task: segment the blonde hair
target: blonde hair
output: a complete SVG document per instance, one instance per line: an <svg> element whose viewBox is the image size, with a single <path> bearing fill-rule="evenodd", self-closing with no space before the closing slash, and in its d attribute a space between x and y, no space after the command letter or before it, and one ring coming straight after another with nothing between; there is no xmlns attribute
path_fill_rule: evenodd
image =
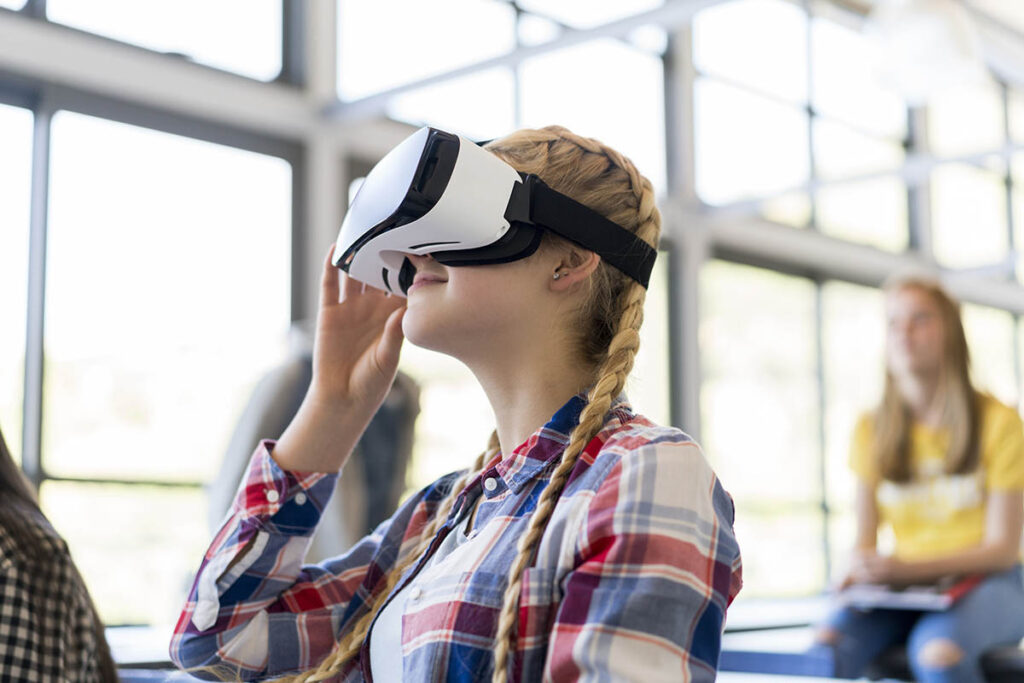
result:
<svg viewBox="0 0 1024 683"><path fill-rule="evenodd" d="M588 296L577 314L578 346L588 367L593 368L593 382L579 420L520 540L511 570L496 633L494 683L506 682L511 655L515 650L516 622L522 577L543 534L558 499L582 450L603 426L613 400L622 390L639 346L639 335L646 289L603 261L591 276ZM521 172L536 174L552 188L571 197L626 228L652 246L657 247L661 224L652 186L626 157L593 139L578 136L563 127L551 126L537 130L522 130L488 144L486 148ZM497 433L492 433L488 449L478 457L472 468L461 476L418 536L414 547L403 553L375 593L366 613L353 625L316 669L284 679L290 682L322 681L340 673L359 651L373 619L406 570L422 555L459 494L498 451ZM543 249L565 247L566 242L545 232Z"/></svg>
<svg viewBox="0 0 1024 683"><path fill-rule="evenodd" d="M936 279L922 274L905 274L893 277L884 284L883 291L890 294L907 289L915 289L927 295L935 304L939 312L943 333L943 351L937 393L942 402L941 425L949 429L950 439L944 467L947 474L962 474L974 471L979 465L979 443L980 415L978 395L970 379L970 358L959 305ZM883 397L874 414L874 446L880 473L884 479L906 484L912 477L910 466L910 431L913 420L910 409L899 390L893 373L887 364Z"/></svg>

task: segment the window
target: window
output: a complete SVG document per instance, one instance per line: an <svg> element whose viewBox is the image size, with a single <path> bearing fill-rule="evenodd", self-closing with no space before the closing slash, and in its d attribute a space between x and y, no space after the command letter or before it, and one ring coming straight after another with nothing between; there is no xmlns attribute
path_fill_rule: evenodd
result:
<svg viewBox="0 0 1024 683"><path fill-rule="evenodd" d="M16 10L20 9L26 4L27 0L0 0L0 7L3 7L11 9Z"/></svg>
<svg viewBox="0 0 1024 683"><path fill-rule="evenodd" d="M993 84L965 86L948 89L928 103L928 135L930 148L939 156L953 156L996 151L1003 146L1005 126L1003 100L998 87Z"/></svg>
<svg viewBox="0 0 1024 683"><path fill-rule="evenodd" d="M47 279L44 400L43 466L49 475L73 480L108 479L179 483L208 481L215 475L235 422L257 378L283 356L290 310L291 168L281 159L67 112L59 112L53 119ZM198 488L160 488L53 481L43 486L43 502L77 558L107 622L156 622L169 617L164 605L135 599L122 587L145 581L148 594L180 598L191 567L177 564L183 543L200 551L208 538L204 498ZM104 519L128 520L125 532L100 543ZM155 556L140 567L135 554L149 548ZM68 501L94 500L88 505Z"/></svg>
<svg viewBox="0 0 1024 683"><path fill-rule="evenodd" d="M1005 311L972 304L964 304L961 310L971 359L972 379L977 389L989 392L1004 403L1016 406L1019 400L1014 331L1015 321L1012 315Z"/></svg>
<svg viewBox="0 0 1024 683"><path fill-rule="evenodd" d="M32 158L33 114L27 110L0 104L0 176L0 255L0 319L6 332L0 336L0 413L0 428L13 457L20 462L22 447L22 426L28 271L30 186Z"/></svg>
<svg viewBox="0 0 1024 683"><path fill-rule="evenodd" d="M774 101L709 78L701 78L696 82L694 98L695 156L697 194L707 203L717 204L772 195L806 184L810 178L808 118L801 109Z"/></svg>
<svg viewBox="0 0 1024 683"><path fill-rule="evenodd" d="M718 4L698 13L693 20L693 51L694 65L700 72L799 104L807 102L807 15L799 6L782 0L740 0Z"/></svg>
<svg viewBox="0 0 1024 683"><path fill-rule="evenodd" d="M931 195L934 253L940 264L953 268L967 268L999 265L1008 259L1008 224L1004 173L995 162L996 170L961 164L945 164L933 170L931 182Z"/></svg>
<svg viewBox="0 0 1024 683"><path fill-rule="evenodd" d="M843 282L829 281L822 286L822 340L825 420L824 427L824 444L826 495L830 513L829 545L833 578L838 580L837 569L845 567L855 534L854 498L856 480L849 467L849 454L853 429L859 416L875 407L881 399L885 366L885 316L883 295L879 290Z"/></svg>
<svg viewBox="0 0 1024 683"><path fill-rule="evenodd" d="M503 136L515 128L515 86L512 72L504 67L480 72L428 86L398 95L388 102L388 116L416 125L430 125L466 136L475 140L488 140Z"/></svg>
<svg viewBox="0 0 1024 683"><path fill-rule="evenodd" d="M47 0L46 9L49 20L160 52L182 55L197 62L265 81L273 80L280 72L282 52L282 0L221 0L213 3L200 0L152 0L143 3L132 0Z"/></svg>
<svg viewBox="0 0 1024 683"><path fill-rule="evenodd" d="M906 135L907 113L906 104L895 94L880 84L878 76L880 67L878 50L857 31L824 18L814 17L812 21L811 39L812 59L811 101L816 113L845 122L867 133L901 141Z"/></svg>
<svg viewBox="0 0 1024 683"><path fill-rule="evenodd" d="M714 260L703 268L700 278L700 321L702 444L723 485L736 500L736 533L745 553L745 597L806 594L825 587L822 554L823 520L820 507L822 496L819 432L820 411L816 344L815 285L807 279Z"/></svg>
<svg viewBox="0 0 1024 683"><path fill-rule="evenodd" d="M598 139L629 157L641 172L651 180L656 192L663 192L665 188L664 90L661 58L614 40L604 39L585 43L525 60L520 66L521 88L521 126L538 127L553 124L563 125L577 134Z"/></svg>
<svg viewBox="0 0 1024 683"><path fill-rule="evenodd" d="M572 27L581 29L597 26L653 9L662 4L662 0L637 0L628 4L611 0L519 0L518 5L528 12L541 15Z"/></svg>
<svg viewBox="0 0 1024 683"><path fill-rule="evenodd" d="M409 2L402 0L340 0L338 7L338 86L340 97L345 100L357 99L513 51L516 42L515 11L511 4L497 0L451 0L441 8L431 3Z"/></svg>

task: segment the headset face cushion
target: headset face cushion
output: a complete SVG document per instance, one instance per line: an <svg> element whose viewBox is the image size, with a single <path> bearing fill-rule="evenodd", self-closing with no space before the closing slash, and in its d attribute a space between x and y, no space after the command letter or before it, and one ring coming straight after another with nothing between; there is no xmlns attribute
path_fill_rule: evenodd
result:
<svg viewBox="0 0 1024 683"><path fill-rule="evenodd" d="M491 244L473 249L431 252L431 256L437 261L447 266L459 266L486 265L510 262L528 257L536 251L542 239L542 231L536 227L520 223L513 223L503 236Z"/></svg>

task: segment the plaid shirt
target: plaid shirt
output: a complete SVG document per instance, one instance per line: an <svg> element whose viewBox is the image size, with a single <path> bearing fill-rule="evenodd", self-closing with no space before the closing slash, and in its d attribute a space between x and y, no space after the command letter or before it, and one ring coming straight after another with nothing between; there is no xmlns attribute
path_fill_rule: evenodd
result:
<svg viewBox="0 0 1024 683"><path fill-rule="evenodd" d="M735 508L696 444L678 429L659 426L636 414L620 396L607 416L604 427L580 455L522 583L514 668L515 680L576 680L711 681L715 678L725 613L741 586L740 554L732 527ZM308 669L322 660L345 630L361 616L385 573L416 546L416 539L458 474L448 475L410 497L396 513L344 555L314 566L301 564L308 542L338 475L284 472L269 455L274 443L265 440L258 448L227 520L206 553L172 638L170 655L181 668L226 665L245 680ZM423 557L411 566L396 591L414 579L445 537L476 506L473 537L430 568L438 574L407 601L402 622L403 678L418 681L464 681L489 679L493 668L493 639L517 539L521 536L585 402L578 395L509 455L498 454L466 488ZM372 626L361 653L335 680L372 680L369 661Z"/></svg>

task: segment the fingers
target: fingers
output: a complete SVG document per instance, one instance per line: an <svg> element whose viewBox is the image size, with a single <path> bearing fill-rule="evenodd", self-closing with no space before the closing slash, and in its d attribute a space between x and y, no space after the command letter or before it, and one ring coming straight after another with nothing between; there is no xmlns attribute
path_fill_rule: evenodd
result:
<svg viewBox="0 0 1024 683"><path fill-rule="evenodd" d="M386 322L377 351L377 359L380 367L389 373L397 367L401 348L404 337L402 330L402 319L406 309L404 305L391 312Z"/></svg>
<svg viewBox="0 0 1024 683"><path fill-rule="evenodd" d="M335 246L333 243L329 249L325 260L321 283L321 306L336 304L339 300L339 273L340 269L336 267L331 263Z"/></svg>

